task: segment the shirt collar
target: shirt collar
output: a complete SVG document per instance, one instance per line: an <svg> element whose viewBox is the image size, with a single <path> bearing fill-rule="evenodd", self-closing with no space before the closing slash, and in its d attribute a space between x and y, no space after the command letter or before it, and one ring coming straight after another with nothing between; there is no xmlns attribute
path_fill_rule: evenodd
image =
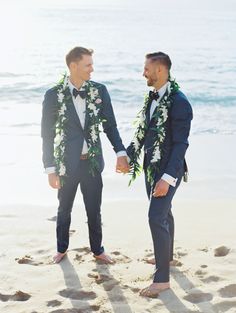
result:
<svg viewBox="0 0 236 313"><path fill-rule="evenodd" d="M73 90L74 88L78 90L76 86L74 86L70 80L69 78L68 83L68 85L71 93L73 93ZM85 86L85 82L84 82L79 90L82 90L80 91L84 90Z"/></svg>
<svg viewBox="0 0 236 313"><path fill-rule="evenodd" d="M166 84L162 86L158 91L157 89L160 98L158 99L161 99L165 93L168 85L169 83L168 81Z"/></svg>

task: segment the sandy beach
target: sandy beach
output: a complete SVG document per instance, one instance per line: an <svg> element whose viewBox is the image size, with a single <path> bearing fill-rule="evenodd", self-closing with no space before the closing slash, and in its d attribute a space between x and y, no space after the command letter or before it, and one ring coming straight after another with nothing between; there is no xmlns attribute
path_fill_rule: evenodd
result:
<svg viewBox="0 0 236 313"><path fill-rule="evenodd" d="M128 189L128 177L114 173L115 155L104 139L106 167L104 174L104 188L102 214L103 220L104 244L106 251L117 261L113 266L96 263L88 247L88 236L85 212L81 196L77 196L73 210L70 245L67 257L58 265L52 264L52 257L55 251L56 192L47 187L47 177L43 173L40 161L40 137L19 137L19 145L23 148L35 146L31 155L26 153L19 158L15 150L3 157L1 164L1 183L2 197L1 208L0 299L0 311L6 313L80 313L97 312L102 313L187 312L218 313L223 312L236 313L236 276L235 272L236 256L235 231L236 213L236 197L234 191L236 172L232 157L236 136L205 135L191 137L187 157L190 169L190 178L188 184L182 183L174 200L173 207L176 224L175 247L175 258L179 261L178 266L171 268L171 289L164 292L156 299L147 299L139 296L140 289L148 285L151 281L154 266L147 264L145 260L153 255L151 238L147 218L148 205L142 176ZM6 142L10 140L9 135L1 139ZM122 134L127 144L129 136Z"/></svg>
<svg viewBox="0 0 236 313"><path fill-rule="evenodd" d="M47 1L12 0L0 2L0 35L1 39L0 64L0 192L0 313L236 313L236 167L235 163L236 147L236 99L235 92L236 70L236 41L231 39L236 37L236 0L202 0L194 1L128 0L67 0ZM148 220L148 204L143 174L128 188L129 176L115 173L116 156L106 137L102 136L105 167L103 174L103 199L102 206L103 240L105 250L115 261L115 265L107 265L96 262L89 248L87 220L81 194L77 193L73 208L69 250L67 255L60 264L53 264L52 259L56 251L56 239L57 191L50 188L42 164L42 142L40 136L40 124L43 97L47 89L56 84L66 70L65 56L75 45L94 49L94 70L91 79L105 85L110 94L119 130L125 146L130 143L132 136L131 129L134 118L143 105L144 94L150 90L143 75L145 54L163 50L172 60L171 76L175 78L192 105L194 114L191 129L190 144L186 157L189 169L189 182L181 184L173 200L173 214L175 218L175 257L178 266L171 267L171 288L154 299L144 298L139 295L140 290L150 284L155 269L153 265L147 264L146 259L154 256Z"/></svg>

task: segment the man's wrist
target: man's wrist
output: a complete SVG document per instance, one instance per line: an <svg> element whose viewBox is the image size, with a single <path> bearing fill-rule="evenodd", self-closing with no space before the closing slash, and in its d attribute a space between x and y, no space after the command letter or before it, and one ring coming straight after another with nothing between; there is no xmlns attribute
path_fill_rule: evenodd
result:
<svg viewBox="0 0 236 313"><path fill-rule="evenodd" d="M118 159L119 156L120 157L126 156L127 158L127 154L125 150L121 150L123 151L120 151L116 153Z"/></svg>
<svg viewBox="0 0 236 313"><path fill-rule="evenodd" d="M47 174L51 174L56 172L56 171L55 167L49 167L45 168L45 173Z"/></svg>
<svg viewBox="0 0 236 313"><path fill-rule="evenodd" d="M175 178L168 174L164 173L161 178L163 180L169 184L170 185L174 187L176 186L177 178Z"/></svg>

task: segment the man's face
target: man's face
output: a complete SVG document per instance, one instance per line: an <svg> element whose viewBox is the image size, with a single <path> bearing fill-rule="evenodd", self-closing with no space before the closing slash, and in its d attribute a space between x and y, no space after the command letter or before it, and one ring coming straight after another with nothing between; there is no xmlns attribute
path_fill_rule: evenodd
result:
<svg viewBox="0 0 236 313"><path fill-rule="evenodd" d="M94 71L93 66L93 61L92 56L88 55L83 55L81 59L79 61L71 63L71 69L76 76L82 80L85 81L89 80L91 77L91 73Z"/></svg>
<svg viewBox="0 0 236 313"><path fill-rule="evenodd" d="M146 59L144 66L143 76L147 79L147 85L150 86L154 86L158 79L158 73L157 66L156 62L151 62L151 60L150 59Z"/></svg>

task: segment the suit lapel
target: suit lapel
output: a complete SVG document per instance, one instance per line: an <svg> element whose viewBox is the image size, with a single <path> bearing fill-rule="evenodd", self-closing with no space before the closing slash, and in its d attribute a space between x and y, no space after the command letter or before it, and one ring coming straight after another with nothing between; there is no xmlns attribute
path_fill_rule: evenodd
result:
<svg viewBox="0 0 236 313"><path fill-rule="evenodd" d="M68 113L68 117L69 117L73 118L76 123L83 131L82 126L80 120L75 108L73 101L72 96L70 92L69 88L68 88L65 95L66 95L67 98L68 96L67 109Z"/></svg>
<svg viewBox="0 0 236 313"><path fill-rule="evenodd" d="M146 117L147 125L149 125L150 121L150 113L151 105L152 101L149 100L146 112Z"/></svg>
<svg viewBox="0 0 236 313"><path fill-rule="evenodd" d="M85 119L84 130L86 131L88 126L89 120L88 105L89 105L88 100L88 99L86 96L85 103L86 101L85 112Z"/></svg>
<svg viewBox="0 0 236 313"><path fill-rule="evenodd" d="M151 118L150 119L150 123L152 121L153 117L154 117L156 112L157 112L158 105L157 104L154 110ZM149 117L150 115L150 110L149 112Z"/></svg>

